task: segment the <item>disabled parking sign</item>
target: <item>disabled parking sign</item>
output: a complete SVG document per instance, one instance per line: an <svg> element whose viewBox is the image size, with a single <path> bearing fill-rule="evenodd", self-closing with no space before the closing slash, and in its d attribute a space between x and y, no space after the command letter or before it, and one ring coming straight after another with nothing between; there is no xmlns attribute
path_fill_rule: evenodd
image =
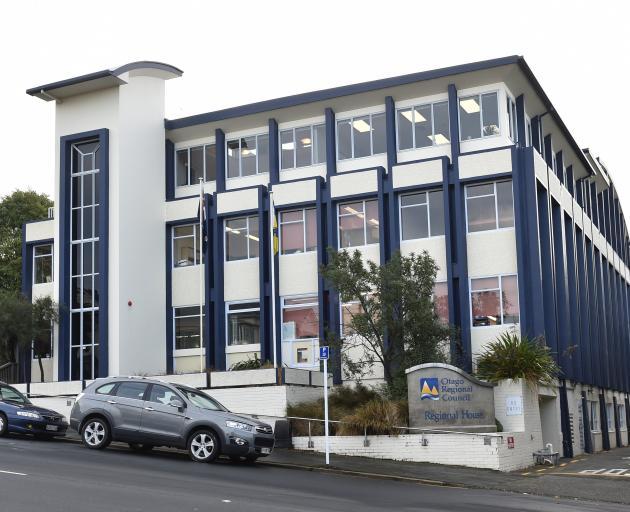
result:
<svg viewBox="0 0 630 512"><path fill-rule="evenodd" d="M329 358L329 347L327 346L320 346L320 352L319 356L320 360L328 360Z"/></svg>

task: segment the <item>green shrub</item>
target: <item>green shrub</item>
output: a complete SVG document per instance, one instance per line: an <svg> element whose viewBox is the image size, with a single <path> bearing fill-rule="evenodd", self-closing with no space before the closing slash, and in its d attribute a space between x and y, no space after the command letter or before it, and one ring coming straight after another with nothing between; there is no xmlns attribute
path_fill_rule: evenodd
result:
<svg viewBox="0 0 630 512"><path fill-rule="evenodd" d="M235 363L230 367L230 371L237 371L269 368L273 368L273 364L268 361L263 362L259 357L257 353L254 354L254 359L249 358Z"/></svg>
<svg viewBox="0 0 630 512"><path fill-rule="evenodd" d="M477 369L476 374L480 379L495 383L507 379L515 380L524 379L530 386L536 386L540 383L549 385L559 375L560 369L554 360L542 337L538 337L531 339L527 337L521 337L512 332L504 332L494 341L487 345L477 361Z"/></svg>
<svg viewBox="0 0 630 512"><path fill-rule="evenodd" d="M362 435L366 433L369 435L398 435L401 430L394 427L404 426L403 420L400 416L399 404L396 402L376 398L360 406L354 413L343 418L338 430L339 435Z"/></svg>

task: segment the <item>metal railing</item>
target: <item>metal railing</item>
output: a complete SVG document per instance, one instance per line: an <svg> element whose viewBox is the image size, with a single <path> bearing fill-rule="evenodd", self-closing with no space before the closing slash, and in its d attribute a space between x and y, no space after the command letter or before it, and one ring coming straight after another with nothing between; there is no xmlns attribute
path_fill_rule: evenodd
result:
<svg viewBox="0 0 630 512"><path fill-rule="evenodd" d="M52 207L48 207L48 219L54 219L54 210L55 210L54 206Z"/></svg>
<svg viewBox="0 0 630 512"><path fill-rule="evenodd" d="M17 383L18 379L18 363L7 363L0 366L0 381L4 382L8 384L13 384Z"/></svg>
<svg viewBox="0 0 630 512"><path fill-rule="evenodd" d="M421 427L397 426L390 426L391 429L399 430L401 434L409 433L428 434L464 435L466 436L481 437L485 440L495 438L501 443L503 442L503 435L499 433L465 432L461 431L434 429L429 429ZM311 422L325 423L324 419L287 416L286 419L290 420L306 421L308 426L308 448L314 448L314 443L313 439ZM365 447L370 446L367 427L364 427L363 435L364 439L363 444ZM340 420L332 420L328 419L328 424L349 424Z"/></svg>

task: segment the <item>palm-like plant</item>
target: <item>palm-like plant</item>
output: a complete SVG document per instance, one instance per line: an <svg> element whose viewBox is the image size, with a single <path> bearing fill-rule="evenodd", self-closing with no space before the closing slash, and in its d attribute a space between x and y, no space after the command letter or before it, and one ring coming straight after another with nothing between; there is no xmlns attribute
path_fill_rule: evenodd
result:
<svg viewBox="0 0 630 512"><path fill-rule="evenodd" d="M531 387L540 384L551 384L561 371L551 354L542 337L529 338L525 336L520 336L513 332L504 332L495 340L487 345L477 361L477 375L480 379L495 383L507 379L515 380L524 379Z"/></svg>

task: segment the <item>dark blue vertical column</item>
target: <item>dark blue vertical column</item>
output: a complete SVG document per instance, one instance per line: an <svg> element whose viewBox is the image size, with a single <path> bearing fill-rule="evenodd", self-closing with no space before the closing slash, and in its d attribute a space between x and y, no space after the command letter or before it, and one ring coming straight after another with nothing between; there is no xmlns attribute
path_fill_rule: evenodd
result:
<svg viewBox="0 0 630 512"><path fill-rule="evenodd" d="M579 331L580 335L578 348L580 355L581 364L580 367L581 381L589 384L593 384L593 380L591 350L591 333L590 329L592 308L589 298L589 274L586 261L586 254L584 233L580 228L576 228L575 235L576 270L579 307L578 305Z"/></svg>
<svg viewBox="0 0 630 512"><path fill-rule="evenodd" d="M165 351L166 355L166 373L169 375L173 374L173 353L174 345L173 332L174 327L173 320L172 293L172 272L173 266L172 255L172 225L168 224L165 227L165 249L166 261L165 274L166 278L165 303L165 321L166 343Z"/></svg>
<svg viewBox="0 0 630 512"><path fill-rule="evenodd" d="M587 237L585 238L586 260L586 267L588 278L588 288L589 310L590 319L588 344L589 344L591 376L589 383L596 385L600 385L599 370L599 357L600 351L599 342L599 325L600 319L595 268L595 253L592 240Z"/></svg>
<svg viewBox="0 0 630 512"><path fill-rule="evenodd" d="M224 192L226 189L226 145L225 134L222 129L217 128L215 131L216 157L216 192Z"/></svg>
<svg viewBox="0 0 630 512"><path fill-rule="evenodd" d="M575 197L575 185L573 169L572 165L570 165L566 168L565 172L566 176L566 181L565 185L569 191L572 197Z"/></svg>
<svg viewBox="0 0 630 512"><path fill-rule="evenodd" d="M603 445L603 449L607 451L611 449L610 441L608 425L607 416L606 404L604 394L600 391L599 399L600 407L600 420Z"/></svg>
<svg viewBox="0 0 630 512"><path fill-rule="evenodd" d="M392 175L394 167L397 163L396 119L395 103L392 96L385 97L386 118L387 158L387 172L383 176L382 186L379 188L383 190L383 219L386 220L381 231L386 232L381 235L383 239L381 245L385 244L384 249L385 260L380 261L388 260L394 252L400 250L399 225L399 218L397 212L397 199L394 192Z"/></svg>
<svg viewBox="0 0 630 512"><path fill-rule="evenodd" d="M518 145L525 148L527 139L526 130L526 125L524 105L524 98L523 93L516 98L517 127Z"/></svg>
<svg viewBox="0 0 630 512"><path fill-rule="evenodd" d="M542 155L543 142L540 138L540 126L541 120L539 116L535 116L531 119L532 135L532 144L535 149Z"/></svg>
<svg viewBox="0 0 630 512"><path fill-rule="evenodd" d="M553 168L553 157L552 144L551 135L547 134L544 138L543 144L544 150L544 154L545 160L549 168Z"/></svg>
<svg viewBox="0 0 630 512"><path fill-rule="evenodd" d="M26 242L26 224L22 224L21 269L21 292L24 297L30 301L32 297L33 269L33 245ZM30 384L31 376L31 361L32 357L30 347L20 347L18 350L19 364L18 369L19 373L18 378L19 382ZM56 247L52 252L56 255Z"/></svg>
<svg viewBox="0 0 630 512"><path fill-rule="evenodd" d="M393 99L390 95L385 98L386 131L387 151L387 162L388 170L390 173L392 168L397 162L396 125L396 119L395 104Z"/></svg>
<svg viewBox="0 0 630 512"><path fill-rule="evenodd" d="M571 327L573 337L566 339L568 348L570 351L567 355L572 368L573 379L583 382L582 363L582 333L580 319L580 290L577 279L576 260L576 236L574 220L565 214L564 218L566 253L566 278L568 291L569 307L569 323Z"/></svg>
<svg viewBox="0 0 630 512"><path fill-rule="evenodd" d="M324 265L327 260L326 245L326 209L327 205L326 194L326 182L321 177L317 177L316 194L316 212L317 234L317 266L319 270ZM326 321L327 316L326 306L327 300L326 283L318 271L318 302L320 314L319 317L319 338L323 343L326 338L326 332L327 328Z"/></svg>
<svg viewBox="0 0 630 512"><path fill-rule="evenodd" d="M325 108L325 123L326 145L326 155L327 175L329 176L336 173L336 124L334 111L330 108Z"/></svg>
<svg viewBox="0 0 630 512"><path fill-rule="evenodd" d="M280 179L279 172L279 135L278 124L275 119L269 119L268 123L269 143L269 179L271 184L279 183Z"/></svg>
<svg viewBox="0 0 630 512"><path fill-rule="evenodd" d="M555 298L556 322L559 362L566 377L573 378L571 360L568 353L569 345L573 339L572 325L569 319L569 310L568 285L566 273L565 239L564 226L564 213L561 205L551 198L552 230L553 249L552 256L553 273L555 280Z"/></svg>
<svg viewBox="0 0 630 512"><path fill-rule="evenodd" d="M623 446L621 434L621 430L619 413L617 405L618 405L616 397L613 396L613 403L614 423L615 431L616 447L621 447Z"/></svg>
<svg viewBox="0 0 630 512"><path fill-rule="evenodd" d="M270 261L270 244L271 242L269 234L269 198L265 188L261 186L258 189L258 220L259 224L258 228L259 246L259 287L260 313L260 328L261 360L266 361L273 361L273 347L271 337L271 302L269 281Z"/></svg>
<svg viewBox="0 0 630 512"><path fill-rule="evenodd" d="M225 321L224 280L224 219L218 214L217 207L217 195L216 191L213 195L210 213L211 222L213 270L212 268L213 282L212 297L213 301L214 321L213 325L214 365L215 370L224 370L226 367L226 344ZM218 162L217 163L217 179L219 175Z"/></svg>
<svg viewBox="0 0 630 512"><path fill-rule="evenodd" d="M214 253L211 245L213 241L213 224L210 212L214 209L213 201L214 197L209 194L204 194L205 213L204 228L207 237L202 246L204 250L203 256L204 258L204 313L205 317L203 325L204 327L203 337L205 349L205 353L206 369L215 367L214 350L214 343L212 326L216 323L212 294L214 286L214 271L215 266Z"/></svg>
<svg viewBox="0 0 630 512"><path fill-rule="evenodd" d="M173 199L175 195L175 154L174 143L170 140L166 138L165 145L165 195L167 200Z"/></svg>
<svg viewBox="0 0 630 512"><path fill-rule="evenodd" d="M581 392L582 413L582 418L584 431L584 435L585 447L584 449L585 453L593 453L592 438L588 405L588 403L585 390Z"/></svg>
<svg viewBox="0 0 630 512"><path fill-rule="evenodd" d="M391 257L389 238L388 234L389 230L389 212L388 210L389 196L386 192L387 185L385 169L378 167L377 170L377 191L379 223L379 251L380 263L383 264Z"/></svg>
<svg viewBox="0 0 630 512"><path fill-rule="evenodd" d="M558 151L555 156L556 164L556 173L561 183L566 186L566 178L564 166L564 160L562 151Z"/></svg>
<svg viewBox="0 0 630 512"><path fill-rule="evenodd" d="M461 353L459 359L463 368L469 372L472 368L472 360L470 332L469 290L467 264L467 249L464 187L459 178L459 159L460 151L458 105L457 90L454 84L449 84L448 93L451 151L451 165L448 175L448 200L444 207L450 209L449 219L450 223L447 234L451 251L447 256L447 261L451 260L452 270L451 274L452 278L449 284L449 296L452 292L454 309L453 313L454 325L460 328L461 338Z"/></svg>
<svg viewBox="0 0 630 512"><path fill-rule="evenodd" d="M541 271L543 287L544 321L545 319L545 336L547 344L558 361L558 343L556 317L555 282L553 263L553 244L549 192L542 185L538 185L538 210L540 249Z"/></svg>

